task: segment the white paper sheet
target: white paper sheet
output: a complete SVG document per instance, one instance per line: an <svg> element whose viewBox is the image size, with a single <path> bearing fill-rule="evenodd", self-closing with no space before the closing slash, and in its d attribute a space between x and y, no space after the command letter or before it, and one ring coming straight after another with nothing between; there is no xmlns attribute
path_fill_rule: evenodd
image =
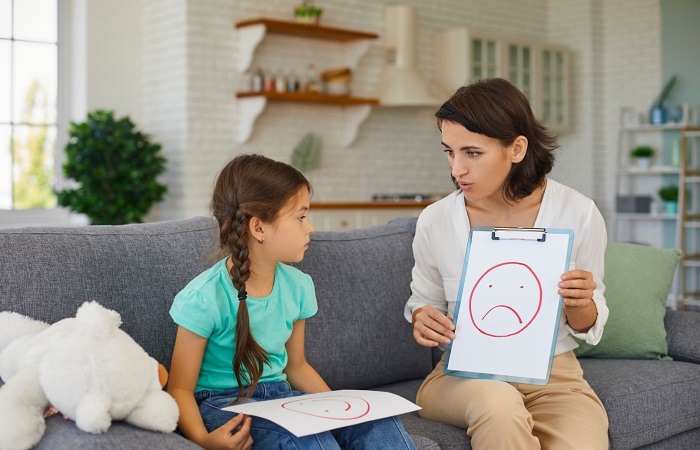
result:
<svg viewBox="0 0 700 450"><path fill-rule="evenodd" d="M393 416L422 409L413 403L397 395L385 392L362 390L339 390L273 400L244 403L223 408L225 410L264 418L273 422L288 430L297 437L305 436L374 420Z"/></svg>

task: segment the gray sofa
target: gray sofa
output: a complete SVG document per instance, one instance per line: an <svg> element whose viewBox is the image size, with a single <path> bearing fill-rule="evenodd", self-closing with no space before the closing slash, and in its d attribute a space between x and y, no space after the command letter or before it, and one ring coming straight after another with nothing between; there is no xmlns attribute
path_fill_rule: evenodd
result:
<svg viewBox="0 0 700 450"><path fill-rule="evenodd" d="M121 313L124 329L154 357L168 366L176 329L167 313L173 297L188 281L211 264L217 236L215 223L206 217L179 221L110 227L0 229L0 310L12 310L50 323L72 315L83 301L94 300ZM413 401L422 379L431 369L439 354L415 344L401 312L408 297L413 260L411 248L415 219L398 219L387 225L349 231L314 233L305 259L298 266L315 279L320 312L307 322L307 358L334 389L377 389L396 393ZM582 359L586 378L604 402L610 418L610 440L612 449L700 449L700 313L671 311L666 316L669 350L674 361ZM153 433L117 421L105 435L89 435L77 429L74 423L52 415L38 449L186 449L199 448L177 434ZM420 449L471 449L464 430L424 420L414 413L403 416L404 424Z"/></svg>

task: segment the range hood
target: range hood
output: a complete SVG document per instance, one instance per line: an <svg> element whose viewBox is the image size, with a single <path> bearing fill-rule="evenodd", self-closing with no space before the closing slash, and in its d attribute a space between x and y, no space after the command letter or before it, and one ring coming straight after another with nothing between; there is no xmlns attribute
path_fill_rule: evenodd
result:
<svg viewBox="0 0 700 450"><path fill-rule="evenodd" d="M380 79L378 91L379 104L385 106L439 106L447 99L447 95L427 80L415 67L415 11L412 5L393 5L385 8L385 24L384 45L387 51L387 60Z"/></svg>

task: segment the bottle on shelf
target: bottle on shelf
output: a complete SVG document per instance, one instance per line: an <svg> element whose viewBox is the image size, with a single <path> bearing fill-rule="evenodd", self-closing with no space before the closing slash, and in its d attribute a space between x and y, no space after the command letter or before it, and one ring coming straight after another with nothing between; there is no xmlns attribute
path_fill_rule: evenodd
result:
<svg viewBox="0 0 700 450"><path fill-rule="evenodd" d="M251 75L250 82L250 88L251 92L262 92L264 87L264 74L260 66L256 67Z"/></svg>
<svg viewBox="0 0 700 450"><path fill-rule="evenodd" d="M305 83L304 87L304 91L308 93L321 93L323 91L319 76L313 63L310 63L307 68Z"/></svg>
<svg viewBox="0 0 700 450"><path fill-rule="evenodd" d="M290 71L287 77L287 92L294 93L299 92L300 90L300 84L298 79L294 71Z"/></svg>
<svg viewBox="0 0 700 450"><path fill-rule="evenodd" d="M283 93L287 92L287 79L282 70L278 70L275 76L276 92Z"/></svg>
<svg viewBox="0 0 700 450"><path fill-rule="evenodd" d="M264 78L264 90L267 92L276 92L276 84L275 75L270 71L268 71L268 73Z"/></svg>

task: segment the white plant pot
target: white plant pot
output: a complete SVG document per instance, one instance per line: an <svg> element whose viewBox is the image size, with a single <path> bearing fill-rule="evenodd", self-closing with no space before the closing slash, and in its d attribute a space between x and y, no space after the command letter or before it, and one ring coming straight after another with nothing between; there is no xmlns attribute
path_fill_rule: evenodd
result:
<svg viewBox="0 0 700 450"><path fill-rule="evenodd" d="M642 170L649 170L651 166L651 158L645 157L637 157L636 159L635 157L635 162L637 169Z"/></svg>

